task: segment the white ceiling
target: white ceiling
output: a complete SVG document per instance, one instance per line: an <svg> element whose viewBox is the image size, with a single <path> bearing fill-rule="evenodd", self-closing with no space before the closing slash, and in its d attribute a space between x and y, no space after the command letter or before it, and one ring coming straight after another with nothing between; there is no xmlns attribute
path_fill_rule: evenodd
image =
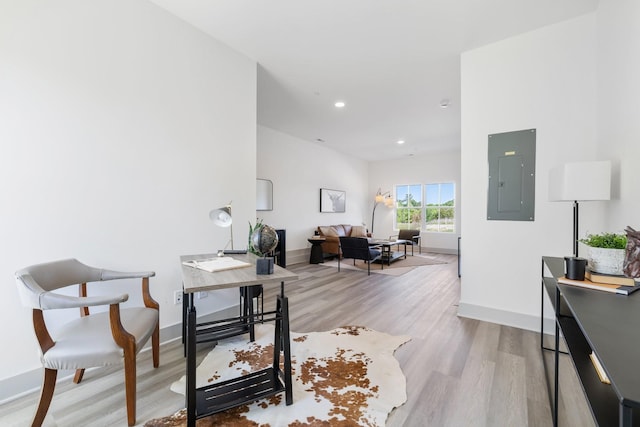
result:
<svg viewBox="0 0 640 427"><path fill-rule="evenodd" d="M599 0L256 0L150 0L222 42L258 62L258 121L261 125L371 161L460 148L460 52L593 11ZM333 105L336 100L343 100L347 106L338 110ZM443 98L451 101L445 110L439 106ZM407 141L401 146L395 143L400 139Z"/></svg>

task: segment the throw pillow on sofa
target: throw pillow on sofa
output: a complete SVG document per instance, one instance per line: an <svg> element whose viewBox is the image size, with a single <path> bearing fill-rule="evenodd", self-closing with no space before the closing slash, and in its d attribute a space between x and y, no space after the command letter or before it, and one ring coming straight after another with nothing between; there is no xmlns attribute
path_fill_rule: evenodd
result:
<svg viewBox="0 0 640 427"><path fill-rule="evenodd" d="M351 237L362 237L364 238L368 237L366 233L366 230L364 226L352 226Z"/></svg>

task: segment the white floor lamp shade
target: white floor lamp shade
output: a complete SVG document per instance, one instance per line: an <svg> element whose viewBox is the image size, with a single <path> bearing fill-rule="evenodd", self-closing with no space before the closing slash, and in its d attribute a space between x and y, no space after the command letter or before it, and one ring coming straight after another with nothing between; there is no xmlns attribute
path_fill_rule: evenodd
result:
<svg viewBox="0 0 640 427"><path fill-rule="evenodd" d="M574 203L574 212L573 237L574 255L578 256L578 215L579 201L593 201L610 200L611 180L611 161L591 161L587 162L580 162L568 163L552 169L549 176L549 201L570 201Z"/></svg>

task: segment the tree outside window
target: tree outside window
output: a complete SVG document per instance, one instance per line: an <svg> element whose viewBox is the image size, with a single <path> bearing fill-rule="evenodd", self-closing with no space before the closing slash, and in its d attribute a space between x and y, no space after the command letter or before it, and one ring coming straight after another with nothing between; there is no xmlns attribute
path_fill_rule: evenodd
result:
<svg viewBox="0 0 640 427"><path fill-rule="evenodd" d="M418 184L416 185L399 185L395 187L396 201L396 229L421 229L423 201L422 192L422 185Z"/></svg>
<svg viewBox="0 0 640 427"><path fill-rule="evenodd" d="M435 232L449 232L451 233L455 231L455 187L453 183L439 183L435 184L427 184L425 187L426 192L425 215L426 231Z"/></svg>

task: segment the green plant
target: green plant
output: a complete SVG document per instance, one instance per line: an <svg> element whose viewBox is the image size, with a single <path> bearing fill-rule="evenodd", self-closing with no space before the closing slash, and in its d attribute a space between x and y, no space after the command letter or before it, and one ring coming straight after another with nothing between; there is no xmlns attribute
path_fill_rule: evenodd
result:
<svg viewBox="0 0 640 427"><path fill-rule="evenodd" d="M579 240L588 246L596 248L621 249L626 249L627 239L626 235L622 234L610 233L601 233L599 234L590 234L586 236L586 238Z"/></svg>
<svg viewBox="0 0 640 427"><path fill-rule="evenodd" d="M258 230L262 228L264 224L263 225L262 219L257 218L255 226L253 226L250 221L249 224L249 228L248 243L247 247L249 252L254 254L258 256L263 256L263 254L258 251L253 245L252 240L253 233Z"/></svg>

